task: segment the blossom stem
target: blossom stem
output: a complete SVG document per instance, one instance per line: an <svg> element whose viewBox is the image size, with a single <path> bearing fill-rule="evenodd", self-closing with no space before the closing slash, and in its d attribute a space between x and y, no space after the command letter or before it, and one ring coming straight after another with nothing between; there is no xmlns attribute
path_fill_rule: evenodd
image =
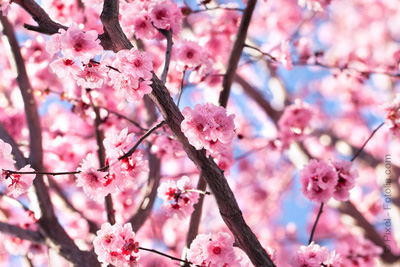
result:
<svg viewBox="0 0 400 267"><path fill-rule="evenodd" d="M183 71L182 76L181 82L180 89L178 96L177 105L179 108L180 99L181 101L181 96L183 91L184 85L184 80L187 68L186 66Z"/></svg>
<svg viewBox="0 0 400 267"><path fill-rule="evenodd" d="M201 267L200 265L196 265L188 261L183 260L172 256L156 250L152 249L145 248L141 247L139 247L139 250L142 250L152 252L169 258L173 260L179 261L184 263L192 265Z"/></svg>
<svg viewBox="0 0 400 267"><path fill-rule="evenodd" d="M318 222L321 215L323 211L323 207L324 203L322 201L320 207L320 208L317 216L312 229L309 240L308 244L312 244L311 243L313 240L314 233Z"/></svg>
<svg viewBox="0 0 400 267"><path fill-rule="evenodd" d="M360 154L364 148L370 140L375 134L384 124L384 122L383 122L376 128L375 128L371 134L361 147L352 158L350 161L353 162Z"/></svg>

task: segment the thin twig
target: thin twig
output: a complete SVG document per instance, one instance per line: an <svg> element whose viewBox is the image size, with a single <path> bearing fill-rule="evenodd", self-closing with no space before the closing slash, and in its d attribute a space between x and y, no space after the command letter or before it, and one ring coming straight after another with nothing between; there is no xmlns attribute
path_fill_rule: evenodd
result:
<svg viewBox="0 0 400 267"><path fill-rule="evenodd" d="M164 119L163 121L162 121L153 127L149 130L141 137L139 139L131 149L126 153L118 158L118 161L120 161L127 158L133 154L141 143L152 133L157 129L164 125L165 123ZM99 169L99 171L103 171L107 170L110 166L110 164L107 165ZM114 162L115 163L110 163L112 164L116 163Z"/></svg>
<svg viewBox="0 0 400 267"><path fill-rule="evenodd" d="M183 70L181 82L180 86L180 90L178 96L177 105L179 108L180 99L181 101L181 96L183 92L184 86L184 80L187 68L186 65L184 69L185 70Z"/></svg>
<svg viewBox="0 0 400 267"><path fill-rule="evenodd" d="M324 203L322 201L320 207L320 208L317 216L312 229L308 244L312 244L310 243L312 242L315 230L320 217L323 211L323 207Z"/></svg>
<svg viewBox="0 0 400 267"><path fill-rule="evenodd" d="M170 255L164 253L153 249L143 248L144 247L139 247L139 250L142 250L152 252L163 256L169 258L173 260L179 261L184 263L188 263L188 264L201 267L201 265L196 265L188 261L183 260Z"/></svg>
<svg viewBox="0 0 400 267"><path fill-rule="evenodd" d="M384 122L382 122L377 128L373 130L373 131L366 141L364 143L362 146L356 153L352 158L350 161L353 162L360 154L367 144L378 130L384 125Z"/></svg>

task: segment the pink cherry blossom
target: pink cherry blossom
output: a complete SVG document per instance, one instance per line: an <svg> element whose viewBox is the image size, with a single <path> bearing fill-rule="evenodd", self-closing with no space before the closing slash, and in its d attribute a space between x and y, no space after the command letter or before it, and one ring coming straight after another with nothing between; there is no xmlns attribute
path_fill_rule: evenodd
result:
<svg viewBox="0 0 400 267"><path fill-rule="evenodd" d="M315 245L313 241L309 246L301 246L296 253L296 255L292 258L290 262L291 266L296 267L301 267L305 266L314 267L326 266L335 267L341 267L341 257L335 251L329 252L328 248L324 247L320 247L317 243Z"/></svg>
<svg viewBox="0 0 400 267"><path fill-rule="evenodd" d="M301 190L306 197L311 200L314 200L318 202L325 202L329 200L333 195L334 190L336 185L338 181L338 176L333 167L323 161L320 161L312 159L309 164L304 166L304 167L300 172L300 176Z"/></svg>
<svg viewBox="0 0 400 267"><path fill-rule="evenodd" d="M190 178L184 175L181 179L176 182L169 180L165 182L161 183L158 189L158 196L164 200L163 209L167 212L168 217L172 217L176 214L179 219L183 219L190 215L194 211L193 205L198 202L199 194L200 193L192 191L195 187L190 182Z"/></svg>
<svg viewBox="0 0 400 267"><path fill-rule="evenodd" d="M195 68L199 66L202 62L205 52L203 48L199 46L197 42L191 41L186 40L182 42L181 46L178 51L177 55L178 65L179 70L183 70L185 67L190 68Z"/></svg>
<svg viewBox="0 0 400 267"><path fill-rule="evenodd" d="M6 177L6 181L8 184L7 191L7 195L12 195L13 197L17 197L27 192L28 190L32 185L34 178L35 180L36 174L10 174L10 175ZM19 172L34 172L35 170L30 167L30 165L27 165L19 170Z"/></svg>
<svg viewBox="0 0 400 267"><path fill-rule="evenodd" d="M133 140L133 135L132 133L128 134L128 128L124 128L123 130L119 131L115 129L113 129L110 131L106 133L106 137L103 142L106 152L106 154L107 158L112 159L116 159L121 156L126 152L127 152L132 144Z"/></svg>
<svg viewBox="0 0 400 267"><path fill-rule="evenodd" d="M83 161L76 171L80 171L80 173L76 174L77 178L77 187L83 187L84 192L89 196L97 201L101 201L109 192L110 194L111 187L107 186L107 177L106 179L107 172L99 171L97 169L99 164L97 159L94 154L90 153Z"/></svg>
<svg viewBox="0 0 400 267"><path fill-rule="evenodd" d="M296 141L300 139L307 131L311 127L311 123L314 113L310 106L310 105L299 100L296 100L294 104L286 107L283 113L278 122L279 128L279 136L284 146L284 147L288 147L292 141Z"/></svg>
<svg viewBox="0 0 400 267"><path fill-rule="evenodd" d="M391 130L396 133L399 131L400 121L400 97L396 97L392 102L389 102L382 105L382 107L385 111L386 112L385 119L385 124L388 125Z"/></svg>
<svg viewBox="0 0 400 267"><path fill-rule="evenodd" d="M349 192L355 185L355 180L358 176L358 172L356 169L352 169L352 163L348 161L344 160L340 161L334 162L332 164L334 167L338 175L338 180L333 193L333 196L336 200L341 201L345 201L349 200L350 193Z"/></svg>
<svg viewBox="0 0 400 267"><path fill-rule="evenodd" d="M143 151L138 150L127 158L125 158L115 163L111 163L110 172L112 177L116 177L112 180L117 188L122 191L127 190L130 188L135 188L136 186L141 180L145 175L147 178L147 174L149 171L148 164L148 160L143 160Z"/></svg>
<svg viewBox="0 0 400 267"><path fill-rule="evenodd" d="M12 149L11 145L5 142L1 139L0 140L0 169L5 170L13 170L14 168L15 160L12 159L11 153Z"/></svg>
<svg viewBox="0 0 400 267"><path fill-rule="evenodd" d="M100 262L107 264L112 264L116 266L135 266L140 258L139 251L139 243L134 240L135 234L132 230L132 227L130 223L128 223L122 226L121 224L110 225L109 223L104 223L99 231L97 231L97 235L93 242L94 246L94 250L97 255Z"/></svg>
<svg viewBox="0 0 400 267"><path fill-rule="evenodd" d="M154 5L150 13L150 18L155 27L161 29L166 29L169 25L171 21L172 17L171 11L167 2L162 2L155 5Z"/></svg>
<svg viewBox="0 0 400 267"><path fill-rule="evenodd" d="M144 39L152 39L155 34L155 30L151 23L150 18L150 17L145 15L143 16L138 16L133 18L133 21L134 33L137 38Z"/></svg>
<svg viewBox="0 0 400 267"><path fill-rule="evenodd" d="M76 72L81 71L81 68L75 64L75 61L68 59L58 58L60 59L54 60L51 64L50 62L50 67L51 67L54 73L56 73L59 78L61 78L65 77L71 73L75 73Z"/></svg>
<svg viewBox="0 0 400 267"><path fill-rule="evenodd" d="M133 77L137 79L141 78L145 80L150 80L152 76L151 72L153 68L152 60L153 58L152 54L145 52L139 52L135 47L130 50L121 50L116 54L116 58L114 62L113 61L113 66L121 72L132 75Z"/></svg>
<svg viewBox="0 0 400 267"><path fill-rule="evenodd" d="M120 71L110 71L109 75L114 88L120 91L124 94L128 101L135 102L141 100L145 94L150 93L152 89L149 85L151 84L152 73L151 72L153 67L152 60L152 54L145 52L140 53L137 49L133 48L130 50L122 50L117 53L117 56L113 63L113 66Z"/></svg>
<svg viewBox="0 0 400 267"><path fill-rule="evenodd" d="M81 31L76 23L71 24L66 33L61 35L61 39L60 41L63 55L67 58L71 58L74 59L78 57L84 62L87 63L91 59L102 52L103 50L102 46L100 46L100 41L98 38L98 34L96 30L92 30L85 32Z"/></svg>
<svg viewBox="0 0 400 267"><path fill-rule="evenodd" d="M189 249L187 253L188 260L195 264L203 266L215 266L213 267L222 266L240 266L240 259L235 253L233 246L234 241L232 237L228 234L223 232L219 232L216 236L201 234L196 237L191 244Z"/></svg>
<svg viewBox="0 0 400 267"><path fill-rule="evenodd" d="M73 77L77 80L77 84L83 88L90 88L92 89L97 88L101 88L103 84L107 79L107 73L106 75L107 68L104 66L100 64L97 65L89 64L83 67L85 68L82 70L71 72L73 73Z"/></svg>
<svg viewBox="0 0 400 267"><path fill-rule="evenodd" d="M193 110L189 107L184 108L182 112L185 118L182 122L181 128L187 138L188 138L190 143L199 150L204 148L212 154L216 154L221 153L227 149L229 149L235 135L234 129L235 125L233 120L235 116L232 114L228 116L225 109L222 107L216 106L210 103L206 103L203 105L197 104Z"/></svg>
<svg viewBox="0 0 400 267"><path fill-rule="evenodd" d="M102 46L100 46L100 40L97 39L98 35L97 31L92 30L85 32L79 29L78 25L74 23L70 25L67 31L60 29L58 33L53 35L47 43L46 45L46 49L50 54L51 56L57 53L61 50L64 57L74 60L79 57L83 63L88 63L89 60L100 54L103 50Z"/></svg>
<svg viewBox="0 0 400 267"><path fill-rule="evenodd" d="M383 250L382 248L377 246L367 239L360 235L347 234L340 237L337 243L336 247L338 251L343 257L342 262L342 266L359 266L372 267L377 266L378 258L382 254Z"/></svg>

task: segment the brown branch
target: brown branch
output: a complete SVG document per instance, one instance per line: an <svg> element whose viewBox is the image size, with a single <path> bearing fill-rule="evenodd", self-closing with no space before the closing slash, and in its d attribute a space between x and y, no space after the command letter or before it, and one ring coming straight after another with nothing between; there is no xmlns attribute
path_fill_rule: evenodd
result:
<svg viewBox="0 0 400 267"><path fill-rule="evenodd" d="M165 31L167 30L157 29L166 37L167 41L166 51L164 68L161 76L161 80L165 85L167 77L168 74L171 57L172 45L173 45L172 34L171 30Z"/></svg>
<svg viewBox="0 0 400 267"><path fill-rule="evenodd" d="M228 227L232 232L240 247L244 250L255 266L274 266L268 255L262 247L254 234L245 222L232 191L229 186L223 173L211 158L206 157L204 150L199 151L189 144L187 139L181 130L180 125L183 120L183 116L176 105L165 87L153 72L152 86L153 90L149 95L159 109L167 124L176 137L181 143L188 156L195 164L205 178L211 189L216 199L222 217Z"/></svg>
<svg viewBox="0 0 400 267"><path fill-rule="evenodd" d="M282 113L282 112L277 111L271 107L270 103L266 100L259 90L258 90L252 86L244 79L239 75L235 75L235 82L237 82L243 89L249 97L259 105L272 120L273 122L277 123Z"/></svg>
<svg viewBox="0 0 400 267"><path fill-rule="evenodd" d="M223 80L223 88L220 95L219 100L219 104L224 107L226 107L228 100L231 86L233 82L238 64L241 57L242 51L244 46L248 28L251 20L252 14L256 4L257 0L249 0L243 14L236 39L235 43L234 43L229 57L227 70Z"/></svg>
<svg viewBox="0 0 400 267"><path fill-rule="evenodd" d="M31 0L13 0L12 2L17 4L21 6L24 10L28 12L31 16L38 24L38 26L29 25L25 24L25 28L35 31L50 35L58 32L59 29L67 29L67 27L53 21L49 16L35 1Z"/></svg>
<svg viewBox="0 0 400 267"><path fill-rule="evenodd" d="M18 238L31 241L32 242L39 244L43 244L45 240L44 238L39 232L30 230L24 229L15 225L7 224L9 223L0 222L0 232L11 235Z"/></svg>
<svg viewBox="0 0 400 267"><path fill-rule="evenodd" d="M200 194L198 202L193 206L194 210L192 214L191 214L188 232L187 232L185 248L183 252L184 253L183 258L187 260L187 249L189 249L191 244L198 234L199 227L201 220L203 203L204 203L205 194ZM197 186L197 189L201 191L205 191L207 187L207 182L200 174L199 179ZM190 265L186 262L183 266L187 267Z"/></svg>
<svg viewBox="0 0 400 267"><path fill-rule="evenodd" d="M100 115L99 108L94 108L95 115L95 130L97 145L97 149L99 161L101 169L106 166L105 165L106 159L105 150L103 142L104 138L104 134L102 130L100 128L102 121ZM108 222L112 225L114 225L116 221L115 220L115 211L113 207L113 203L111 194L108 194L105 198L105 204Z"/></svg>
<svg viewBox="0 0 400 267"><path fill-rule="evenodd" d="M89 219L71 203L60 187L57 183L52 177L48 176L48 181L50 186L59 196L69 210L73 212L79 213L82 218L86 220L89 226L89 232L95 234L99 229L96 223L93 221Z"/></svg>
<svg viewBox="0 0 400 267"><path fill-rule="evenodd" d="M150 151L151 146L150 143L147 149L148 154L149 170L147 185L146 187L144 196L138 208L133 215L129 220L132 226L133 231L137 232L145 222L150 215L157 195L157 190L160 183L161 175L161 161L154 153L153 155ZM146 110L147 108L147 116L146 120L149 127L157 121L157 117L156 108L153 102L146 96L144 99Z"/></svg>
<svg viewBox="0 0 400 267"><path fill-rule="evenodd" d="M54 249L62 255L67 260L76 265L81 266L85 265L99 266L97 258L93 252L88 252L80 251L79 249L61 226L55 216L48 190L43 180L43 175L37 173L34 183L39 204L41 210L42 216L38 221L39 228L45 237L46 244ZM27 73L25 67L25 63L22 57L18 43L12 27L7 18L0 15L0 20L3 26L3 33L7 38L10 45L13 57L9 59L14 61L17 68L17 81L20 88L24 104L25 111L29 131L30 151L29 162L36 171L43 171L43 162L42 135L39 117L36 104ZM30 1L16 1L21 3L32 2Z"/></svg>

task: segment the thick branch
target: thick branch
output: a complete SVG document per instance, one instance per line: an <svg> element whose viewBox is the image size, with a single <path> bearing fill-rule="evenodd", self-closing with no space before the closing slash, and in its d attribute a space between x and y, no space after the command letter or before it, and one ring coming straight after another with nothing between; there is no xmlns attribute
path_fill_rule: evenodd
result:
<svg viewBox="0 0 400 267"><path fill-rule="evenodd" d="M28 240L35 243L39 244L43 244L44 243L44 239L42 235L38 232L33 231L24 229L17 226L2 222L0 222L0 232L11 235L17 237L21 239Z"/></svg>
<svg viewBox="0 0 400 267"><path fill-rule="evenodd" d="M161 161L154 153L153 155L150 151L151 146L150 143L147 149L148 154L149 170L147 186L145 190L145 194L142 201L139 206L134 215L130 218L129 222L131 223L133 231L137 232L145 222L150 215L157 195L157 190L160 182L161 176ZM153 102L146 96L144 99L145 106L147 111L147 115L146 119L148 128L157 121L157 117L156 108Z"/></svg>
<svg viewBox="0 0 400 267"><path fill-rule="evenodd" d="M181 143L189 158L193 161L204 177L209 185L211 190L215 197L222 217L228 227L232 232L240 247L244 250L255 266L274 266L268 255L262 247L254 234L245 222L232 191L229 186L223 173L211 158L206 157L204 150L199 151L189 144L187 139L181 130L180 125L183 120L183 116L179 110L165 87L154 73L153 75L152 84L153 91L149 95L159 109L167 124L176 137Z"/></svg>
<svg viewBox="0 0 400 267"><path fill-rule="evenodd" d="M222 91L220 95L219 102L220 105L226 107L228 100L232 83L235 76L236 71L244 46L248 28L251 20L252 14L256 4L257 0L249 0L243 14L236 39L236 40L233 46L230 54L226 73L223 80L223 87Z"/></svg>
<svg viewBox="0 0 400 267"><path fill-rule="evenodd" d="M84 266L90 264L94 266L100 266L94 253L80 251L71 238L66 233L57 220L54 213L47 187L43 180L43 175L37 173L34 184L42 215L41 219L38 221L39 227L46 238L46 244L57 251L69 261L76 266ZM13 57L11 60L15 60L15 65L17 68L17 81L20 87L25 109L30 137L30 153L29 162L36 171L43 171L43 160L42 139L40 121L37 109L36 104L26 70L24 61L21 54L17 40L12 27L6 17L0 15L0 20L3 26L3 32L9 41Z"/></svg>

